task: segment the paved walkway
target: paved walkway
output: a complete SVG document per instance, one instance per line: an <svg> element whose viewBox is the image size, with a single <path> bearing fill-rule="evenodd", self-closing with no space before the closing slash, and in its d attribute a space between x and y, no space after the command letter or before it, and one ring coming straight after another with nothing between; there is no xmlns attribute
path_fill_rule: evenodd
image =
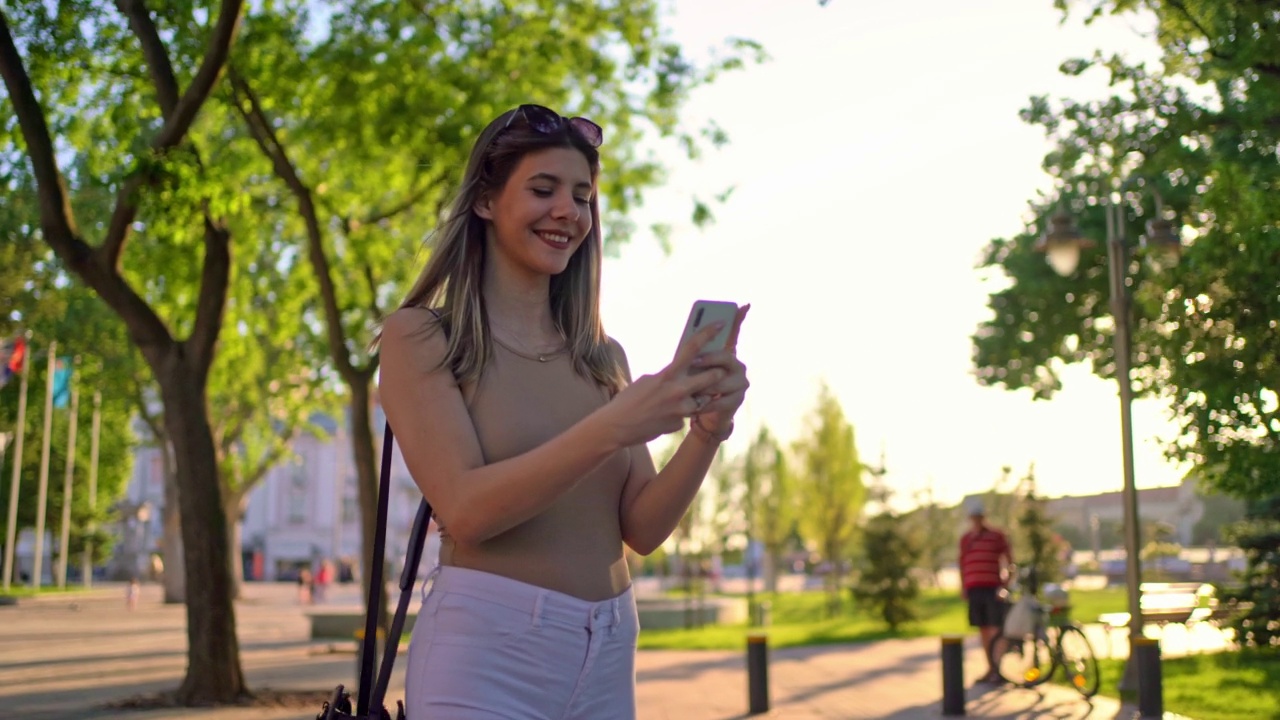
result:
<svg viewBox="0 0 1280 720"><path fill-rule="evenodd" d="M165 605L159 602L159 588L148 586L136 611L124 608L122 588L106 588L87 597L57 599L0 608L0 706L7 715L32 720L156 720L178 718L209 720L262 720L313 718L316 711L297 706L139 711L107 708L125 698L175 688L185 668L185 608ZM771 718L941 718L941 668L938 639L922 639L774 650L770 658ZM308 625L289 585L250 585L237 609L243 662L249 686L319 695L337 683L354 683L355 657L352 649L308 641ZM637 672L640 720L727 720L747 717L745 651L647 651L639 653ZM967 715L990 718L1131 718L1133 711L1105 698L1090 705L1068 688L1052 686L1033 691L1016 689L969 689ZM975 639L966 644L966 668L971 679L983 665ZM402 673L395 673L391 697L402 697Z"/></svg>

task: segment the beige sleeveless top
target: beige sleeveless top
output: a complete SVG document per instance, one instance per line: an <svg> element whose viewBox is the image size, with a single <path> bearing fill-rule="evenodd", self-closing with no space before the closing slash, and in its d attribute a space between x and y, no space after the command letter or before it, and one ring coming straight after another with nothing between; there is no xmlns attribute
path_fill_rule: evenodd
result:
<svg viewBox="0 0 1280 720"><path fill-rule="evenodd" d="M612 598L630 587L630 578L623 551L619 513L622 491L630 469L630 452L624 449L614 454L587 475L543 513L495 537L475 545L460 544L447 532L447 518L436 518L441 534L440 563L493 573L591 601ZM607 390L575 373L568 352L547 357L545 362L520 356L495 343L491 359L477 383L461 388L487 464L525 453L558 435L609 401Z"/></svg>

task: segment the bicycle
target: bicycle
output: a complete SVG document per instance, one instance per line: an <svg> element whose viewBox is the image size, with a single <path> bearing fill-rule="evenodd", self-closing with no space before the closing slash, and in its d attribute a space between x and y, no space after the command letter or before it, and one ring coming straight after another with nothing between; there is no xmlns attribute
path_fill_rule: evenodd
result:
<svg viewBox="0 0 1280 720"><path fill-rule="evenodd" d="M1026 597L1031 597L1033 617L1031 632L1021 637L1008 637L1003 630L992 638L987 649L1002 677L1020 687L1031 688L1048 681L1060 667L1069 682L1084 698L1091 698L1098 692L1100 684L1100 670L1093 650L1081 627L1070 619L1069 597L1066 591L1055 585L1046 585L1044 595L1048 602L1040 603L1033 592ZM1012 589L1019 588L1016 581Z"/></svg>

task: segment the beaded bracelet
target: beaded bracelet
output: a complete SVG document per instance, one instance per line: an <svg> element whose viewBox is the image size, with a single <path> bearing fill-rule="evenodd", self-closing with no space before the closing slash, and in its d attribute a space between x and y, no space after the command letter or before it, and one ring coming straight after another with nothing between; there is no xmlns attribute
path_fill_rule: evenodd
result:
<svg viewBox="0 0 1280 720"><path fill-rule="evenodd" d="M704 427L701 422L701 416L696 415L692 417L690 425L690 432L703 441L709 443L722 443L731 437L735 425L732 421L723 435L719 435Z"/></svg>

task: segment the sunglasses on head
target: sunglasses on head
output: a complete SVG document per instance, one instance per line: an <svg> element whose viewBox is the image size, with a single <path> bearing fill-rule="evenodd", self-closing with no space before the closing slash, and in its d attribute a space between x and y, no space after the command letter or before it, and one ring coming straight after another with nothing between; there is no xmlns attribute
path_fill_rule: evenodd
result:
<svg viewBox="0 0 1280 720"><path fill-rule="evenodd" d="M522 104L509 117L504 129L509 128L516 117L522 117L531 128L539 133L548 134L558 132L567 125L580 135L591 147L598 148L603 142L603 130L597 123L582 117L565 118L550 108L534 104Z"/></svg>

